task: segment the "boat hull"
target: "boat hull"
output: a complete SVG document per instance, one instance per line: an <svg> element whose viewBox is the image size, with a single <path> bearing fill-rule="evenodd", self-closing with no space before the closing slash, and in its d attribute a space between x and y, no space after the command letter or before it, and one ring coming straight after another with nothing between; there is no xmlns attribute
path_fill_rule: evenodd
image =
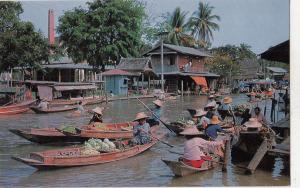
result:
<svg viewBox="0 0 300 188"><path fill-rule="evenodd" d="M64 143L83 142L91 138L97 138L102 139L106 138L111 139L130 139L134 136L132 130L126 130L128 129L122 130L126 127L132 126L133 123L117 123L113 124L107 124L107 130L101 130L94 127L90 125L84 126L80 129L80 133L72 135L73 134L67 134L62 132L55 128L44 128L14 129L10 129L9 131L21 137L33 142L41 144L56 143Z"/></svg>
<svg viewBox="0 0 300 188"><path fill-rule="evenodd" d="M0 116L7 115L11 115L23 113L29 110L29 107L36 101L34 100L29 100L31 101L26 101L18 104L6 106L4 107L0 107Z"/></svg>
<svg viewBox="0 0 300 188"><path fill-rule="evenodd" d="M180 161L171 161L162 159L163 162L168 166L175 176L181 177L193 174L202 172L208 170L212 169L213 168L217 165L217 163L209 161L205 161L202 165L201 168L197 168L189 166Z"/></svg>
<svg viewBox="0 0 300 188"><path fill-rule="evenodd" d="M71 111L77 109L77 106L73 105L74 106L64 107L55 107L47 109L48 110L43 110L36 107L30 107L31 110L38 114L44 114L53 113L62 112Z"/></svg>
<svg viewBox="0 0 300 188"><path fill-rule="evenodd" d="M30 154L29 158L16 157L12 157L13 159L21 162L27 165L29 165L40 170L52 169L72 167L86 166L91 165L102 164L116 161L125 159L139 154L147 150L157 143L157 140L154 140L150 143L142 145L138 145L122 150L118 150L113 152L96 154L97 155L81 155L80 152L82 149L82 147L78 147L76 148L72 147L58 150L50 150L42 152L35 152ZM162 138L163 134L159 135L155 134L157 138Z"/></svg>
<svg viewBox="0 0 300 188"><path fill-rule="evenodd" d="M80 101L84 103L86 104L84 105L90 105L99 104L103 102L104 102L104 97L99 97L101 98L84 99L68 100L64 100L56 99L50 102L51 105L72 105L76 104Z"/></svg>

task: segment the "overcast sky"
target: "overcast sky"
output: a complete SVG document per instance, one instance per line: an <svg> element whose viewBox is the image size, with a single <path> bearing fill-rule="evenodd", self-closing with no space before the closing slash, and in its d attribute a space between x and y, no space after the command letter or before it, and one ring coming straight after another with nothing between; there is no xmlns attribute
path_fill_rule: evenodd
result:
<svg viewBox="0 0 300 188"><path fill-rule="evenodd" d="M221 21L219 22L220 30L214 32L213 47L229 44L239 45L241 43L245 43L250 45L255 53L261 53L270 47L289 39L289 0L210 0L202 2L209 2L214 8L213 13L218 15L221 17ZM34 23L37 29L39 29L47 36L48 9L54 9L55 19L55 24L57 27L58 21L58 17L62 15L64 11L70 10L78 6L86 7L85 2L87 1L73 1L22 1L24 12L21 16L22 20L30 21ZM200 0L147 0L146 5L147 13L153 18L157 18L162 14L168 12L172 12L176 7L180 6L182 10L187 11L191 14L197 9Z"/></svg>

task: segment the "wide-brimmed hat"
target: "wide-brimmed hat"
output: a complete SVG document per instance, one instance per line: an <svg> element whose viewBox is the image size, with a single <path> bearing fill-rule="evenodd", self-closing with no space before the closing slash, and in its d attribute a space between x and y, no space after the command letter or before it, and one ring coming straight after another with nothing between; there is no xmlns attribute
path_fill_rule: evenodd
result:
<svg viewBox="0 0 300 188"><path fill-rule="evenodd" d="M219 116L214 115L213 117L212 115L211 124L217 124L221 123L221 122L218 117Z"/></svg>
<svg viewBox="0 0 300 188"><path fill-rule="evenodd" d="M214 98L216 96L212 95L209 95L208 99L209 98Z"/></svg>
<svg viewBox="0 0 300 188"><path fill-rule="evenodd" d="M251 96L255 96L256 95L255 92L251 92L250 94Z"/></svg>
<svg viewBox="0 0 300 188"><path fill-rule="evenodd" d="M271 91L273 90L270 88L268 88L269 93Z"/></svg>
<svg viewBox="0 0 300 188"><path fill-rule="evenodd" d="M206 104L205 108L214 107L212 108L216 107L217 103L214 101L211 102L207 104Z"/></svg>
<svg viewBox="0 0 300 188"><path fill-rule="evenodd" d="M197 111L196 109L196 115L195 113L194 117L199 117L207 114L207 111L205 111L202 109L198 109Z"/></svg>
<svg viewBox="0 0 300 188"><path fill-rule="evenodd" d="M226 96L223 100L224 104L227 104L232 103L232 98L227 96L227 98Z"/></svg>
<svg viewBox="0 0 300 188"><path fill-rule="evenodd" d="M103 115L103 111L102 113L103 109L104 108L97 107L93 109L92 110L92 111L100 115Z"/></svg>
<svg viewBox="0 0 300 188"><path fill-rule="evenodd" d="M190 126L192 127L187 127L181 132L179 133L182 135L200 135L201 133L197 128L196 126Z"/></svg>
<svg viewBox="0 0 300 188"><path fill-rule="evenodd" d="M162 107L162 105L163 105L161 100L157 100L153 101L154 104L158 106Z"/></svg>
<svg viewBox="0 0 300 188"><path fill-rule="evenodd" d="M135 119L132 121L137 121L137 120L149 118L149 116L148 116L143 112L139 112L138 114L137 112Z"/></svg>
<svg viewBox="0 0 300 188"><path fill-rule="evenodd" d="M256 118L250 118L248 122L244 123L244 126L252 128L257 128L262 127L262 124L259 122L258 121Z"/></svg>

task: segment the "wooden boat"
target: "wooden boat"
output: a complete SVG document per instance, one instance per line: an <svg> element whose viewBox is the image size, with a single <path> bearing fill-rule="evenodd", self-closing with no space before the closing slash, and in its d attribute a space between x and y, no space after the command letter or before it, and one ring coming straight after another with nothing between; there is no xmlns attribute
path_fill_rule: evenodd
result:
<svg viewBox="0 0 300 188"><path fill-rule="evenodd" d="M77 129L77 133L71 134L55 128L38 128L16 129L10 129L9 131L17 135L30 141L42 144L51 143L64 143L79 142L83 142L91 138L98 138L102 139L106 138L111 139L118 139L122 138L125 139L129 139L133 137L132 130L128 129L133 125L132 121L131 123L113 123L105 124L105 128L97 128L96 126L90 125L83 126L79 129Z"/></svg>
<svg viewBox="0 0 300 188"><path fill-rule="evenodd" d="M28 111L30 106L36 101L34 100L29 100L31 101L26 101L19 103L7 106L1 107L0 108L0 116L5 115L12 115L22 113Z"/></svg>
<svg viewBox="0 0 300 188"><path fill-rule="evenodd" d="M202 164L201 168L198 168L192 167L186 164L181 161L174 161L166 160L162 159L162 160L171 170L175 176L177 176L181 177L193 174L198 173L212 169L217 166L217 163L215 162L210 161L206 161ZM216 161L219 159L217 157L213 157L216 158L212 160Z"/></svg>
<svg viewBox="0 0 300 188"><path fill-rule="evenodd" d="M179 136L180 134L180 132L182 132L186 126L187 125L182 124L184 123L175 122L171 122L171 123L166 125L167 127L177 135Z"/></svg>
<svg viewBox="0 0 300 188"><path fill-rule="evenodd" d="M38 114L42 114L53 113L62 112L76 110L77 108L77 106L75 105L71 105L73 106L68 106L54 107L50 107L50 108L45 110L35 107L30 107L31 110Z"/></svg>
<svg viewBox="0 0 300 188"><path fill-rule="evenodd" d="M145 151L154 145L159 141L153 139L151 143L145 144L143 145L129 146L128 141L122 142L125 144L125 148L119 148L112 152L104 153L89 155L83 155L81 152L85 149L82 147L73 147L62 149L53 150L49 150L41 152L36 152L30 153L29 158L15 157L11 157L14 159L23 163L31 166L36 168L40 170L47 169L63 168L70 167L74 167L91 165L100 164L117 161L120 160L135 156ZM153 131L151 134L158 138L162 138L163 134L155 134L156 131Z"/></svg>
<svg viewBox="0 0 300 188"><path fill-rule="evenodd" d="M104 102L104 97L98 97L96 98L92 98L76 99L67 100L61 99L56 99L51 101L50 104L53 105L72 105L76 104L80 101L86 105L91 105L98 104Z"/></svg>

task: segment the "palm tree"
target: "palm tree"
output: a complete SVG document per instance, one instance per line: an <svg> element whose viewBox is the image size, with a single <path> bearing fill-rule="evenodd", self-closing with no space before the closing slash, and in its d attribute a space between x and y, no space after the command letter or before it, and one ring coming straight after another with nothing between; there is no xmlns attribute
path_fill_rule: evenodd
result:
<svg viewBox="0 0 300 188"><path fill-rule="evenodd" d="M209 6L209 4L200 2L199 5L198 10L194 12L192 16L189 20L188 24L191 31L191 33L198 42L197 42L199 46L204 47L206 47L210 42L212 38L213 40L213 31L218 30L219 30L219 26L215 21L215 20L220 21L220 17L217 15L212 15L212 11L214 8L213 6Z"/></svg>
<svg viewBox="0 0 300 188"><path fill-rule="evenodd" d="M187 23L185 22L186 18L187 12L182 12L179 6L174 11L173 13L168 15L166 21L164 22L163 29L166 31L165 42L177 45L184 45L190 42L190 36L189 36L186 34L185 33L187 29Z"/></svg>

